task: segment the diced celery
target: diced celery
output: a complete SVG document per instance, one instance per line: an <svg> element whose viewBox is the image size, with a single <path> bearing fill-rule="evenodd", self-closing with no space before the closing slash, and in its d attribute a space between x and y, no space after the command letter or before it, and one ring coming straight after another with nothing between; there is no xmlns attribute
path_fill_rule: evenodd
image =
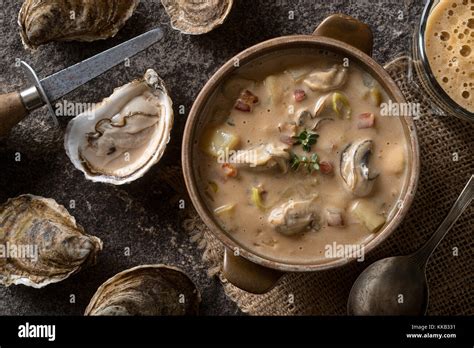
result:
<svg viewBox="0 0 474 348"><path fill-rule="evenodd" d="M261 194L261 190L257 187L252 187L251 192L251 197L252 201L256 207L257 207L261 210L265 210L266 208L263 202Z"/></svg>
<svg viewBox="0 0 474 348"><path fill-rule="evenodd" d="M340 118L349 119L351 116L352 111L351 108L348 98L342 93L338 92L334 92L332 96L332 107L334 111Z"/></svg>

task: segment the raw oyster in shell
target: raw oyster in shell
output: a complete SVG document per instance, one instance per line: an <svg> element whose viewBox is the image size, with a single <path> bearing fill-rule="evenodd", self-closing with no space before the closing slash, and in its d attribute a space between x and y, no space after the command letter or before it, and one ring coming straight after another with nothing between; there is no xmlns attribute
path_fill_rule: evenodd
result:
<svg viewBox="0 0 474 348"><path fill-rule="evenodd" d="M88 42L114 37L125 23L132 15L139 3L139 0L102 0L98 1L86 0L25 0L19 13L18 23L22 40L25 47L35 49L39 46L52 41L84 41Z"/></svg>
<svg viewBox="0 0 474 348"><path fill-rule="evenodd" d="M223 23L230 12L233 4L233 0L162 0L162 3L171 20L171 26L175 29L187 34L197 35L209 32Z"/></svg>
<svg viewBox="0 0 474 348"><path fill-rule="evenodd" d="M38 288L64 280L84 267L95 263L98 252L102 250L102 243L99 238L85 234L83 229L68 212L63 206L59 205L52 199L31 195L23 195L9 200L0 206L0 246L3 250L0 254L0 284L7 286L14 284L21 284Z"/></svg>
<svg viewBox="0 0 474 348"><path fill-rule="evenodd" d="M130 182L144 175L150 167L159 161L162 156L169 141L173 120L172 102L162 81L154 70L148 69L143 78L127 84L114 90L113 94L91 109L75 117L68 125L65 137L65 148L67 154L76 168L82 171L89 180L114 184L118 185Z"/></svg>
<svg viewBox="0 0 474 348"><path fill-rule="evenodd" d="M101 285L94 295L85 311L85 315L104 316L124 315L137 316L180 315L197 315L200 301L200 293L187 275L177 268L164 265L142 265L120 272Z"/></svg>

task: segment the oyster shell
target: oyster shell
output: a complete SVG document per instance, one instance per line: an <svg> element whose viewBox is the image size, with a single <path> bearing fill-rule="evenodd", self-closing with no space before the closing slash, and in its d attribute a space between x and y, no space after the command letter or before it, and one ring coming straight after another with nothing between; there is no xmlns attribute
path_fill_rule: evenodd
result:
<svg viewBox="0 0 474 348"><path fill-rule="evenodd" d="M102 0L98 1L80 0L25 0L20 10L18 21L21 37L25 47L35 49L39 46L52 41L83 41L87 42L104 39L115 36L125 23L132 15L139 3L139 0Z"/></svg>
<svg viewBox="0 0 474 348"><path fill-rule="evenodd" d="M171 20L171 26L175 29L187 34L197 35L209 32L223 23L233 7L233 0L162 0L162 3Z"/></svg>
<svg viewBox="0 0 474 348"><path fill-rule="evenodd" d="M85 311L85 315L103 316L124 315L139 315L143 316L158 315L197 315L200 301L200 296L199 292L193 283L184 272L177 268L164 265L142 265L121 272L109 279L98 288Z"/></svg>
<svg viewBox="0 0 474 348"><path fill-rule="evenodd" d="M371 140L362 140L362 141L348 145L341 154L340 167L340 174L343 179L346 189L359 198L369 195L372 191L375 180L378 176L378 174L374 174L369 164L373 143Z"/></svg>
<svg viewBox="0 0 474 348"><path fill-rule="evenodd" d="M85 234L83 229L68 212L63 206L59 205L52 199L27 194L9 200L0 206L0 279L0 284L7 286L14 284L21 284L38 288L64 280L84 267L95 262L96 256L102 248L102 241L96 237Z"/></svg>
<svg viewBox="0 0 474 348"><path fill-rule="evenodd" d="M159 161L162 156L169 141L173 122L173 115L172 102L162 81L154 70L148 69L143 78L132 82L114 90L113 94L91 109L75 117L68 125L65 137L65 148L67 154L76 168L82 171L89 180L114 184L118 185L130 182L144 175L150 167Z"/></svg>

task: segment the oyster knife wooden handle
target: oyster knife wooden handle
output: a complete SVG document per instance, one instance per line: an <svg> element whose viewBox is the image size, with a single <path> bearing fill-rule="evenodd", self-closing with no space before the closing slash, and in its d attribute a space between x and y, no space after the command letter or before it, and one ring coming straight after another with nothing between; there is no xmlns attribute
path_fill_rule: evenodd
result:
<svg viewBox="0 0 474 348"><path fill-rule="evenodd" d="M143 34L85 60L41 80L40 80L34 70L25 62L21 62L32 84L31 86L19 92L14 92L0 95L0 136L4 136L8 134L12 128L32 111L45 105L47 105L55 126L58 124L54 110L51 104L84 84L107 71L162 39L163 33L161 29L157 28L149 31Z"/></svg>
<svg viewBox="0 0 474 348"><path fill-rule="evenodd" d="M28 112L23 103L21 99L20 93L16 92L12 92L4 95L0 95L0 136L3 136L9 133L10 130L28 114Z"/></svg>

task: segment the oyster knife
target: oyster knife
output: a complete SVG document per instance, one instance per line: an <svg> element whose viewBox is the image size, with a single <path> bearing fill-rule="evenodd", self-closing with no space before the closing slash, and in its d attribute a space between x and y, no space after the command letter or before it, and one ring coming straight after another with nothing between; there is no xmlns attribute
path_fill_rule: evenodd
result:
<svg viewBox="0 0 474 348"><path fill-rule="evenodd" d="M52 117L54 124L58 124L54 110L51 104L57 100L98 76L102 74L152 45L162 39L163 33L161 29L157 28L136 37L85 60L40 80L35 72L26 62L22 61L21 64L25 69L33 85L19 92L14 92L0 95L0 136L7 135L13 127L32 111L45 105L47 105Z"/></svg>

